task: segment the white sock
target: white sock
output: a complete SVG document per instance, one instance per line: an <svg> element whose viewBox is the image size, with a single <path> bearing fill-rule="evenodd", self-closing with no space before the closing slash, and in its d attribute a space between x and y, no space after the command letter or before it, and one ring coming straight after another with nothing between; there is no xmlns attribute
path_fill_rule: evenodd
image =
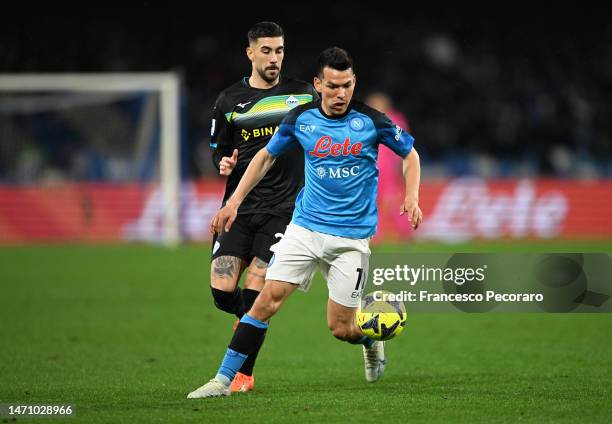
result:
<svg viewBox="0 0 612 424"><path fill-rule="evenodd" d="M226 386L229 387L231 383L230 379L226 376L222 374L217 374L214 379Z"/></svg>

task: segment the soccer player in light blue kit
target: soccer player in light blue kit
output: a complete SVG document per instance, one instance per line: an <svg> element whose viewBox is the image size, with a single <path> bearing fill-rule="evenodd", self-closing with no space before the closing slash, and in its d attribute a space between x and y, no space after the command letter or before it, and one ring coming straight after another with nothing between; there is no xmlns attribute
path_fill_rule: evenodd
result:
<svg viewBox="0 0 612 424"><path fill-rule="evenodd" d="M296 107L286 115L273 138L253 158L235 191L211 222L211 230L220 233L223 226L227 232L237 216L238 207L249 192L266 174L280 154L299 143L305 154L305 186L298 195L292 219L282 239L270 248L274 253L267 272L265 286L252 307L239 323L215 378L189 394L189 399L230 395L230 383L246 359L262 342L270 319L279 309L290 294L297 288L307 289L317 268L321 271L328 284L329 296L327 311L328 326L335 337L353 344L363 344L366 380L372 382L381 378L385 367L384 343L367 338L355 323L355 316L367 277L369 256L369 240L376 230L377 222L376 198L378 171L376 164L379 145L383 144L404 159L405 197L400 208L400 214L406 214L415 230L422 222L422 213L418 205L420 178L419 156L413 146L413 137L391 122L387 116L357 101L351 101L356 81L351 58L345 50L333 46L319 55L318 73L314 80L315 89L321 93L321 100Z"/></svg>

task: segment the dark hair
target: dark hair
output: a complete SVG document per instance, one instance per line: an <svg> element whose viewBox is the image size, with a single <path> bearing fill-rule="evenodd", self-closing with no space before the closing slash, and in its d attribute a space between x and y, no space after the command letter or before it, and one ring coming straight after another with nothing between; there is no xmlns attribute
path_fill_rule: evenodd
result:
<svg viewBox="0 0 612 424"><path fill-rule="evenodd" d="M318 59L317 74L320 78L323 74L323 68L328 67L336 70L343 71L353 67L353 63L352 59L347 51L338 47L331 47L321 52Z"/></svg>
<svg viewBox="0 0 612 424"><path fill-rule="evenodd" d="M250 28L247 35L249 43L256 42L259 38L266 37L284 37L284 33L282 28L277 23L265 21L257 23Z"/></svg>

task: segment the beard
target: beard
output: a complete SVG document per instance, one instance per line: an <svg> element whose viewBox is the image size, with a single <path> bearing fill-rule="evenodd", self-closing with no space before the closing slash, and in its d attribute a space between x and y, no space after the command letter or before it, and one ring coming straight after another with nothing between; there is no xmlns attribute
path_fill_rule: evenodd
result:
<svg viewBox="0 0 612 424"><path fill-rule="evenodd" d="M258 73L261 78L268 83L271 83L275 81L278 77L280 72L280 68L276 67L266 67L268 68L258 70Z"/></svg>

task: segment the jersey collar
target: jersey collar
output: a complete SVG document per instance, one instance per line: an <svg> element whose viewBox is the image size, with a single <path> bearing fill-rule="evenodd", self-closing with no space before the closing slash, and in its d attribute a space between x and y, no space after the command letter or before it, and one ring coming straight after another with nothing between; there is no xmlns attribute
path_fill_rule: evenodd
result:
<svg viewBox="0 0 612 424"><path fill-rule="evenodd" d="M263 91L270 91L275 89L280 86L283 81L283 79L282 74L279 80L279 81L275 86L265 89L253 87L249 84L249 77L243 77L242 82L243 86L252 90Z"/></svg>

